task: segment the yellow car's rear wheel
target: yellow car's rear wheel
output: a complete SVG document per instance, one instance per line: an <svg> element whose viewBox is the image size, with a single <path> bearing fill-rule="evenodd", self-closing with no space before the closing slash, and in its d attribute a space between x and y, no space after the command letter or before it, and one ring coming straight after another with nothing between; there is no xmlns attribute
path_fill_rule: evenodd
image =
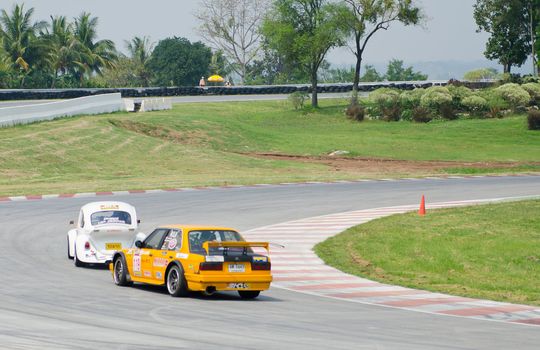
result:
<svg viewBox="0 0 540 350"><path fill-rule="evenodd" d="M166 276L166 284L169 294L174 297L187 296L189 292L187 286L187 282L186 282L183 270L177 265L172 265L169 269Z"/></svg>
<svg viewBox="0 0 540 350"><path fill-rule="evenodd" d="M126 286L130 285L130 284L127 279L127 267L123 258L123 257L119 256L114 260L113 269L113 275L114 283L117 285L122 286Z"/></svg>
<svg viewBox="0 0 540 350"><path fill-rule="evenodd" d="M260 291L238 291L239 294L242 299L253 299L258 297L260 293Z"/></svg>

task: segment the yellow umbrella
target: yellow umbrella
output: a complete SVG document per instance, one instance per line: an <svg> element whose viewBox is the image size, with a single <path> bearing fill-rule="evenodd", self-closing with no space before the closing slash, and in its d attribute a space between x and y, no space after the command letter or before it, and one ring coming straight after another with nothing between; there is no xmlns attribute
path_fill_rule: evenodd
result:
<svg viewBox="0 0 540 350"><path fill-rule="evenodd" d="M224 78L218 75L213 75L207 78L208 82L223 82L224 80Z"/></svg>

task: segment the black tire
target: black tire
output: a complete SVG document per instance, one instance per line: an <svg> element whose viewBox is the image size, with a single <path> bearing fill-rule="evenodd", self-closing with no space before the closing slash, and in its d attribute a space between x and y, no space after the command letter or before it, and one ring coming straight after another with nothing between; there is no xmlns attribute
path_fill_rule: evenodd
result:
<svg viewBox="0 0 540 350"><path fill-rule="evenodd" d="M123 257L119 256L114 260L113 265L113 280L116 285L121 286L129 286L131 283L128 281L127 276L127 266Z"/></svg>
<svg viewBox="0 0 540 350"><path fill-rule="evenodd" d="M68 235L67 242L67 253L68 259L73 260L74 258L74 257L70 255L70 250L69 237Z"/></svg>
<svg viewBox="0 0 540 350"><path fill-rule="evenodd" d="M77 267L85 267L86 265L86 263L80 261L77 257L76 245L75 247L74 245L74 258L73 256L74 265Z"/></svg>
<svg viewBox="0 0 540 350"><path fill-rule="evenodd" d="M242 299L254 299L258 297L260 293L260 291L238 291L239 294Z"/></svg>
<svg viewBox="0 0 540 350"><path fill-rule="evenodd" d="M167 272L166 279L166 286L169 293L172 297L183 297L187 296L189 292L187 287L187 283L185 279L184 273L182 268L177 265L173 265Z"/></svg>

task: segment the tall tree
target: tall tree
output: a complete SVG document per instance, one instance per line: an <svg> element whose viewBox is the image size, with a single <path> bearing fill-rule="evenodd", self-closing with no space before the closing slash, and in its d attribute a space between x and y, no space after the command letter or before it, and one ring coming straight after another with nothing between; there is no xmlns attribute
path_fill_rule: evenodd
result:
<svg viewBox="0 0 540 350"><path fill-rule="evenodd" d="M537 53L540 48L540 0L527 0L528 4L528 10L527 10L529 18L529 29L531 40L532 57L533 67L533 75L538 76L539 72L540 58L540 54Z"/></svg>
<svg viewBox="0 0 540 350"><path fill-rule="evenodd" d="M256 59L261 47L260 42L261 34L259 30L263 19L269 7L270 0L200 0L200 10L195 14L200 22L199 31L200 35L217 50L221 50L228 59L233 63L232 67L239 76L242 82L246 79L248 74L247 70L251 62Z"/></svg>
<svg viewBox="0 0 540 350"><path fill-rule="evenodd" d="M149 65L154 75L154 83L161 86L193 86L199 81L200 77L206 74L211 61L212 53L210 48L204 44L200 42L191 43L188 39L184 38L173 37L162 40L158 43L153 52Z"/></svg>
<svg viewBox="0 0 540 350"><path fill-rule="evenodd" d="M355 77L353 83L353 98L355 103L357 94L362 62L367 45L377 32L381 30L388 30L391 24L395 22L399 22L405 25L415 25L420 23L423 17L420 7L415 4L413 0L345 0L349 7L351 12L351 16L349 16L348 24L352 32L354 45L353 51L356 57Z"/></svg>
<svg viewBox="0 0 540 350"><path fill-rule="evenodd" d="M396 59L392 59L388 64L387 71L385 76L386 80L391 81L414 81L427 80L428 76L419 72L414 72L412 66L406 67L404 65L404 61Z"/></svg>
<svg viewBox="0 0 540 350"><path fill-rule="evenodd" d="M126 41L126 46L134 71L132 72L137 83L136 85L145 86L149 86L151 82L152 74L149 68L149 64L154 47L154 45L148 37L140 37L136 36L130 41Z"/></svg>
<svg viewBox="0 0 540 350"><path fill-rule="evenodd" d="M540 22L536 30L536 49L537 67L537 74L540 70ZM537 13L539 14L539 18L540 16L540 8Z"/></svg>
<svg viewBox="0 0 540 350"><path fill-rule="evenodd" d="M2 39L0 35L0 88L9 88L11 83L13 71L12 65L7 55L4 51L2 43Z"/></svg>
<svg viewBox="0 0 540 350"><path fill-rule="evenodd" d="M321 0L276 0L272 13L265 19L262 29L263 33L271 48L275 49L290 64L297 64L309 75L312 89L312 107L318 107L318 96L317 92L318 80L318 72L329 50L334 47L343 45L348 32L343 20L348 10L343 6L337 3Z"/></svg>
<svg viewBox="0 0 540 350"><path fill-rule="evenodd" d="M14 69L22 73L22 78L20 82L20 87L24 87L24 78L30 73L33 66L39 64L38 60L44 58L37 54L40 48L40 44L37 38L37 33L45 26L45 22L32 22L33 8L31 8L27 11L24 10L24 5L15 5L10 15L3 9L0 16L0 36L2 39L2 45L6 55Z"/></svg>
<svg viewBox="0 0 540 350"><path fill-rule="evenodd" d="M90 13L83 12L79 17L75 18L74 25L74 33L76 40L82 45L83 50L79 64L79 68L77 74L82 85L83 79L85 75L89 77L94 73L100 74L102 69L106 67L113 67L117 56L114 43L110 40L105 39L101 40L97 40L97 33L98 17L92 17Z"/></svg>
<svg viewBox="0 0 540 350"><path fill-rule="evenodd" d="M246 84L257 85L291 84L298 83L304 83L309 80L309 75L292 62L288 62L285 57L274 49L270 48L267 43L263 43L262 56L258 59L253 61L249 68L250 74Z"/></svg>
<svg viewBox="0 0 540 350"><path fill-rule="evenodd" d="M474 7L474 17L478 27L477 31L485 31L491 35L486 44L486 50L484 54L489 60L496 60L503 65L504 73L510 73L513 66L522 66L531 51L531 32L529 28L531 21L529 14L528 0L478 0Z"/></svg>
<svg viewBox="0 0 540 350"><path fill-rule="evenodd" d="M46 41L50 48L50 60L54 76L51 87L54 88L59 76L63 76L77 68L81 58L81 53L83 49L82 45L76 39L73 32L73 25L67 21L66 16L51 16L50 31L48 27L42 34L42 36Z"/></svg>

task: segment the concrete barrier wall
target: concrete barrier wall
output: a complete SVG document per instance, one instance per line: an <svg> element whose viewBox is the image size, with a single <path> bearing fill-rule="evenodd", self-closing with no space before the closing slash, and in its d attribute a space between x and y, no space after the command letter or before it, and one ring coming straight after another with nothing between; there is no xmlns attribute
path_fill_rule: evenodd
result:
<svg viewBox="0 0 540 350"><path fill-rule="evenodd" d="M131 112L136 112L134 111L142 112L157 111L164 110L168 110L172 109L172 100L169 98L162 97L158 98L145 98L141 99L123 98L124 110Z"/></svg>
<svg viewBox="0 0 540 350"><path fill-rule="evenodd" d="M269 94L289 94L298 91L311 92L311 86L306 84L300 84L298 85L260 86L234 86L230 87L218 86L212 86L203 88L190 86L178 87L125 88L105 89L53 89L19 90L0 89L0 101L15 100L58 99L69 99L86 96L115 93L121 93L122 97L127 98L161 97L170 96L226 95L246 95ZM436 85L446 85L447 81L417 81L413 82L391 82L363 83L359 85L359 91L364 92L372 91L382 87L390 87L400 89L410 90L418 87L425 88ZM320 84L318 87L318 92L325 93L340 93L352 91L352 84L343 83L345 84ZM487 87L494 84L491 82L462 82L463 85L474 89Z"/></svg>
<svg viewBox="0 0 540 350"><path fill-rule="evenodd" d="M38 121L51 120L57 118L85 114L94 114L109 113L124 110L124 105L122 101L120 93L113 93L94 96L84 97L61 101L51 102L21 106L0 108L0 127L4 127L19 124L25 124Z"/></svg>

